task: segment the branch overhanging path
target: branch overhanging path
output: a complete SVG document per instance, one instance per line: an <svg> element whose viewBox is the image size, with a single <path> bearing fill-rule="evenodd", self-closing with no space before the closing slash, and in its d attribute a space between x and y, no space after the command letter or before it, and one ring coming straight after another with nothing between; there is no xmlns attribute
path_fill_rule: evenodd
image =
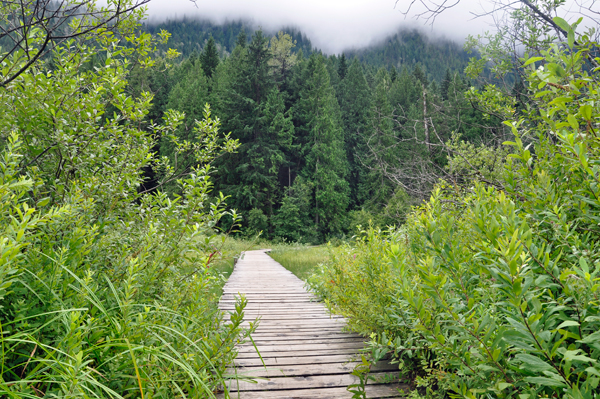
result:
<svg viewBox="0 0 600 399"><path fill-rule="evenodd" d="M243 293L247 300L244 322L248 324L260 317L260 323L252 338L259 351L259 355L251 342L238 347L239 353L235 362L238 376L258 377L257 383L233 380L228 388L232 398L260 399L281 398L351 398L352 394L345 388L358 382L358 378L351 375L365 340L361 336L341 331L346 323L343 317L329 314L324 305L318 302L315 296L307 292L302 281L266 254L267 250L247 251L237 263L225 287L219 306L224 311L234 310L236 298ZM368 398L400 398L398 388L408 391L408 384L381 384L371 381L366 389ZM380 380L393 373L397 376L398 367L384 361L373 365L371 375Z"/></svg>

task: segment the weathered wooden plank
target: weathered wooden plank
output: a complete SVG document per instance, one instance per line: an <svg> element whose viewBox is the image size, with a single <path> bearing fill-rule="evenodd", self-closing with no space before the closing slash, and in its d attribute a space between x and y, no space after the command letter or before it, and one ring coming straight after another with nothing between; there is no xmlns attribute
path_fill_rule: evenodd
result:
<svg viewBox="0 0 600 399"><path fill-rule="evenodd" d="M263 364L268 367L273 366L310 364L335 363L341 363L353 361L354 354L338 354L332 355L314 354L311 356L290 356L268 357L261 359L257 357L239 358L235 360L235 365L240 367L263 366Z"/></svg>
<svg viewBox="0 0 600 399"><path fill-rule="evenodd" d="M236 393L231 393L231 398L252 399L344 399L348 399L352 398L352 393L348 392L346 388L342 387L334 388L302 389L294 390L276 391L241 392L238 397ZM400 393L398 389L402 389L408 392L409 386L402 384L400 385L375 385L366 387L367 397L371 399L397 399L405 397ZM217 398L225 398L221 393Z"/></svg>
<svg viewBox="0 0 600 399"><path fill-rule="evenodd" d="M354 342L360 342L364 344L366 343L363 338L343 337L333 337L316 339L312 339L302 338L292 339L285 337L261 337L253 335L253 339L254 343L258 346L265 345L278 345L285 342L292 344L298 343L307 344L335 343ZM246 345L252 345L250 344L243 344Z"/></svg>
<svg viewBox="0 0 600 399"><path fill-rule="evenodd" d="M354 342L319 343L305 344L290 344L292 343L273 345L256 345L256 347L264 357L270 352L286 352L309 351L331 350L344 349L361 349L364 347L364 343L360 341L356 341ZM239 346L238 351L240 353L255 353L256 350L253 345L246 345Z"/></svg>
<svg viewBox="0 0 600 399"><path fill-rule="evenodd" d="M349 385L359 383L358 377L348 374L331 374L329 375L321 375L284 377L257 379L255 383L244 381L232 381L228 387L232 391L253 391L276 390L301 389L333 387L346 387ZM390 375L399 373L376 372L369 374L376 379L381 379L390 378Z"/></svg>
<svg viewBox="0 0 600 399"><path fill-rule="evenodd" d="M269 367L260 366L246 367L240 367L236 369L232 369L228 370L228 374L237 374L241 376L262 377L281 377L304 376L322 375L343 374L349 374L359 362L347 362L345 363L329 363L301 365L293 365ZM379 371L398 372L398 365L393 365L387 362L377 362L371 366L371 371Z"/></svg>
<svg viewBox="0 0 600 399"><path fill-rule="evenodd" d="M335 349L322 349L318 351L307 350L287 351L275 351L263 353L261 351L261 355L263 359L270 357L276 358L277 357L297 357L306 356L323 355L346 354L356 354L357 352L356 348L339 348ZM252 352L240 352L237 357L239 359L248 358L252 358L257 357L256 351Z"/></svg>

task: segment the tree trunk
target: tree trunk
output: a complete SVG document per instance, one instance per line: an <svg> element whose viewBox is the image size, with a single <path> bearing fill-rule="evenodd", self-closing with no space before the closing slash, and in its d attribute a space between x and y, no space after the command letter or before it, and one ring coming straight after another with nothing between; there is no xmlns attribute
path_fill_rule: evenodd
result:
<svg viewBox="0 0 600 399"><path fill-rule="evenodd" d="M423 93L423 113L424 129L425 139L427 147L427 150L430 155L431 152L429 134L429 125L427 119L427 97L426 99L427 94L425 86L422 83Z"/></svg>

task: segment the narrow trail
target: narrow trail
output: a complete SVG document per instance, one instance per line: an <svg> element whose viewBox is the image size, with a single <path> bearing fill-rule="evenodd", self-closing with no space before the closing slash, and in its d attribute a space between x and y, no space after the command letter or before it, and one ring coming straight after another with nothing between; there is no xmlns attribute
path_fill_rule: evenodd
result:
<svg viewBox="0 0 600 399"><path fill-rule="evenodd" d="M328 313L325 307L311 294L306 291L303 282L266 254L264 250L245 252L242 259L238 261L232 274L224 288L224 293L219 304L220 309L227 311L234 309L236 295L244 294L248 301L245 313L245 323L261 318L258 328L252 337L262 357L262 362L251 343L239 347L239 354L236 361L238 375L261 377L256 384L242 381L232 381L229 387L232 398L253 399L289 398L308 399L351 398L352 394L346 390L347 386L358 381L356 377L349 375L355 365L356 355L363 346L364 339L358 335L342 332L346 319ZM367 398L395 398L400 397L396 388L409 389L404 385L371 384L367 386ZM397 370L397 366L383 362L374 366L372 375L382 377Z"/></svg>

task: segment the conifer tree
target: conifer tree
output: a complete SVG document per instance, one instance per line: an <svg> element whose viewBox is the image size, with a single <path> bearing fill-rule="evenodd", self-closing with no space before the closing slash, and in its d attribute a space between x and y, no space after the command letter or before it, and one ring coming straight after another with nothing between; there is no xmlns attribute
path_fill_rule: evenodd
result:
<svg viewBox="0 0 600 399"><path fill-rule="evenodd" d="M305 85L302 108L308 122L309 138L305 151L306 157L306 165L303 173L312 183L314 187L314 207L313 212L314 222L322 235L326 236L342 232L344 228L344 220L348 203L348 184L345 178L347 169L340 118L339 106L335 97L323 56L314 54L311 58L312 63L311 67L312 71Z"/></svg>
<svg viewBox="0 0 600 399"><path fill-rule="evenodd" d="M365 168L362 164L360 158L365 156L365 135L367 135L368 117L371 93L364 75L362 67L359 62L355 59L350 66L345 78L340 84L338 90L338 97L343 125L344 133L344 144L346 155L348 162L348 179L350 190L350 207L356 207L362 204L359 193L359 187L365 175Z"/></svg>
<svg viewBox="0 0 600 399"><path fill-rule="evenodd" d="M397 70L393 65L390 70L390 77L392 84L396 80L398 76Z"/></svg>
<svg viewBox="0 0 600 399"><path fill-rule="evenodd" d="M441 85L440 92L441 92L441 96L443 100L447 100L448 98L448 92L451 80L450 70L446 69L446 73Z"/></svg>
<svg viewBox="0 0 600 399"><path fill-rule="evenodd" d="M206 45L200 57L202 68L206 77L211 78L218 65L220 61L219 56L214 38L211 35L208 40Z"/></svg>
<svg viewBox="0 0 600 399"><path fill-rule="evenodd" d="M226 194L231 195L236 207L242 211L259 210L268 218L268 237L273 232L272 217L282 197L281 185L277 182L281 167L286 161L286 154L292 142L294 128L290 111L286 109L282 93L275 87L271 66L272 54L268 46L269 41L262 31L257 31L253 36L251 42L244 48L240 43L226 62L222 72L218 73L220 108L227 130L231 130L233 138L239 139L241 144L236 155L225 157L220 161L217 188ZM220 77L228 70L233 75L228 78Z"/></svg>
<svg viewBox="0 0 600 399"><path fill-rule="evenodd" d="M348 70L348 68L346 58L344 52L340 57L338 69L338 74L340 78L340 79L344 79Z"/></svg>
<svg viewBox="0 0 600 399"><path fill-rule="evenodd" d="M391 85L391 79L386 70L382 68L376 76L377 86L374 91L369 112L370 125L364 134L363 143L364 148L360 153L363 170L363 177L360 182L358 196L361 204L366 204L369 209L376 212L381 212L393 194L394 189L393 185L385 176L380 165L383 164L393 166L397 165L398 157L403 155L397 152L397 140L394 133L393 114L388 95Z"/></svg>

